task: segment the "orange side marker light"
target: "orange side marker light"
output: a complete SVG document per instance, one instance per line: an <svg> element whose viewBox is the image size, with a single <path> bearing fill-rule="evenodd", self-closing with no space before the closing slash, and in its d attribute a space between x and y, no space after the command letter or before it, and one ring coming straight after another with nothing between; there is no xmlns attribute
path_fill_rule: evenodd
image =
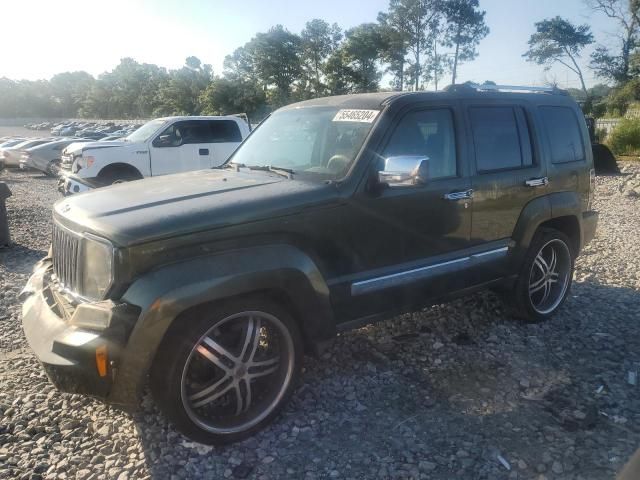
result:
<svg viewBox="0 0 640 480"><path fill-rule="evenodd" d="M101 377L107 377L107 364L108 360L107 349L106 345L103 345L96 348L96 364L98 372Z"/></svg>

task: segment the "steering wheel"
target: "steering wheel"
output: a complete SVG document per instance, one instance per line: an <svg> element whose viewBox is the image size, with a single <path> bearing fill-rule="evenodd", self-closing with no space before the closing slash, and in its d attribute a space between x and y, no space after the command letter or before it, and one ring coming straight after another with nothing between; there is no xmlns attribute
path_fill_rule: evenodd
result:
<svg viewBox="0 0 640 480"><path fill-rule="evenodd" d="M337 154L332 156L329 160L327 164L327 168L329 171L337 173L343 171L349 164L351 160L346 156L342 154Z"/></svg>

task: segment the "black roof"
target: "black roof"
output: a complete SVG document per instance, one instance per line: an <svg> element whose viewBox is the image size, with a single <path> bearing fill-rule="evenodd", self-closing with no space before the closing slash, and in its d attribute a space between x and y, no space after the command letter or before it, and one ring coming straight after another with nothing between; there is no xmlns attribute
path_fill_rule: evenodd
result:
<svg viewBox="0 0 640 480"><path fill-rule="evenodd" d="M534 103L556 103L560 104L575 103L572 98L565 91L557 89L547 92L509 91L497 91L477 90L463 84L436 91L402 92L385 92L354 94L316 98L295 103L282 107L281 110L309 107L331 107L359 109L380 109L384 106L398 101L404 104L437 99L479 98L508 99L528 100Z"/></svg>

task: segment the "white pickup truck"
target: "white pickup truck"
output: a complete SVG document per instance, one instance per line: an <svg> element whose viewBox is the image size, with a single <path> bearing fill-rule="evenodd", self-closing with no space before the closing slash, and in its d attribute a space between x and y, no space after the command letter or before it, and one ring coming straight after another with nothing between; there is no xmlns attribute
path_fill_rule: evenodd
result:
<svg viewBox="0 0 640 480"><path fill-rule="evenodd" d="M239 116L186 116L161 118L150 121L122 140L89 142L66 150L62 156L59 190L65 195L82 192L94 188L154 176L216 167L224 163L250 132L249 124Z"/></svg>

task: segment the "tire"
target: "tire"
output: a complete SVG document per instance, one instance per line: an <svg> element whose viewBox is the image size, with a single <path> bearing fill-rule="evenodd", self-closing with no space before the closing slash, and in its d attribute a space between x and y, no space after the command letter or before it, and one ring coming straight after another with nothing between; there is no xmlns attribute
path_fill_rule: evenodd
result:
<svg viewBox="0 0 640 480"><path fill-rule="evenodd" d="M207 444L222 445L242 440L262 429L272 421L289 399L300 377L303 357L303 345L298 326L286 310L269 299L261 296L253 296L225 302L212 308L198 308L185 317L178 319L179 324L169 330L159 349L151 371L151 389L158 406L179 431L195 441Z"/></svg>
<svg viewBox="0 0 640 480"><path fill-rule="evenodd" d="M105 172L101 172L98 176L98 178L104 186L113 185L127 182L141 179L143 177L136 172L123 169L112 169Z"/></svg>
<svg viewBox="0 0 640 480"><path fill-rule="evenodd" d="M45 173L48 176L53 177L57 177L59 176L60 166L60 160L53 160L48 163Z"/></svg>
<svg viewBox="0 0 640 480"><path fill-rule="evenodd" d="M569 238L563 233L554 229L542 228L536 233L524 260L522 268L514 287L506 296L516 316L527 322L536 323L547 320L555 314L565 301L571 288L575 262L575 252L573 252Z"/></svg>

